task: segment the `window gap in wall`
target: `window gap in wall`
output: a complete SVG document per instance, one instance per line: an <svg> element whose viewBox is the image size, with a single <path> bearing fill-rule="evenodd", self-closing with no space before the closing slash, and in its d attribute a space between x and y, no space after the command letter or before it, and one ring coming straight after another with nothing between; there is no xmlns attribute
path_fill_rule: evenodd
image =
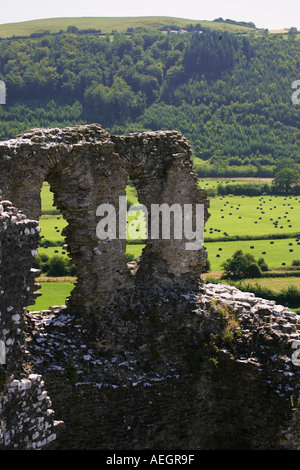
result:
<svg viewBox="0 0 300 470"><path fill-rule="evenodd" d="M139 202L136 188L130 179L128 179L126 187L127 205L127 232L126 255L126 260L129 268L134 268L137 260L141 255L146 243L147 234L145 212L144 214L143 207Z"/></svg>
<svg viewBox="0 0 300 470"><path fill-rule="evenodd" d="M51 192L49 183L44 182L41 192L41 216L39 222L41 241L37 254L35 258L34 268L41 270L40 276L36 280L41 286L40 291L42 295L37 298L35 304L28 307L28 311L34 311L45 310L52 306L63 305L73 289L76 281L76 269L68 255L64 238L61 232L67 224L61 213L54 205L54 194Z"/></svg>

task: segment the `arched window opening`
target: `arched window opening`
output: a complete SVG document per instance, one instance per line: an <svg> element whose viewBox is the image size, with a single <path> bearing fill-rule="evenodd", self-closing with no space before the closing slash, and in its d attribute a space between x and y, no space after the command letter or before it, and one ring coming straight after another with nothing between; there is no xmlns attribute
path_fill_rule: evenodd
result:
<svg viewBox="0 0 300 470"><path fill-rule="evenodd" d="M126 259L129 269L134 273L138 266L139 259L146 245L147 235L147 227L146 208L139 202L138 198L137 191L132 181L129 178L126 185L127 209L127 228L126 251Z"/></svg>
<svg viewBox="0 0 300 470"><path fill-rule="evenodd" d="M41 287L39 290L42 294L37 299L35 304L28 307L28 311L39 310L45 310L52 306L63 305L73 289L76 281L76 267L68 255L66 243L63 234L63 230L68 224L59 210L54 204L54 195L48 182L44 182L41 192L41 215L39 222L41 241L37 254L35 258L34 268L41 270L39 277L35 279Z"/></svg>

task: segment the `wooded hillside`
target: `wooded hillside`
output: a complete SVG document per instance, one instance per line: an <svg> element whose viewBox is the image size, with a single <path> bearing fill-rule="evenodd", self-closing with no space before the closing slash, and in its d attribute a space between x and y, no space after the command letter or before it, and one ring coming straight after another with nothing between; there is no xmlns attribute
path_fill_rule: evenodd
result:
<svg viewBox="0 0 300 470"><path fill-rule="evenodd" d="M66 126L81 123L98 122L111 133L163 129L177 129L190 139L194 151L196 168L201 176L272 176L277 160L287 156L300 164L299 143L300 106L292 103L292 83L300 77L300 49L299 34L293 29L286 35L264 33L260 35L252 33L236 35L226 32L210 31L198 25L188 25L184 34L131 28L128 34L101 35L94 31L79 32L76 26L58 34L40 33L28 38L12 38L0 40L0 79L5 82L7 89L6 105L0 106L0 139L8 139L32 127Z"/></svg>

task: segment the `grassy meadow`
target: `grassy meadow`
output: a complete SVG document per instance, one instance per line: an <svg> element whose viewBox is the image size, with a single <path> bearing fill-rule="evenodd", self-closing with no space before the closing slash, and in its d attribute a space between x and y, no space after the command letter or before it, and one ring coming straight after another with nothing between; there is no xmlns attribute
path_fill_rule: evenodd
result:
<svg viewBox="0 0 300 470"><path fill-rule="evenodd" d="M38 298L35 305L28 308L29 311L41 310L46 309L51 306L56 306L64 305L67 297L69 296L74 287L74 283L73 280L66 281L50 279L49 281L45 280L40 282L42 287L40 291L42 294L42 296Z"/></svg>
<svg viewBox="0 0 300 470"><path fill-rule="evenodd" d="M258 197L229 196L225 197L218 197L211 200L210 204L211 206L210 211L211 215L206 225L206 238L214 239L226 236L241 236L239 237L254 236L259 237L286 234L293 235L299 232L299 228L300 204L300 198L296 197L286 198L282 196L278 197Z"/></svg>
<svg viewBox="0 0 300 470"><path fill-rule="evenodd" d="M210 199L210 217L205 228L205 239L204 246L207 251L210 264L210 272L202 274L204 278L213 278L218 279L222 274L222 263L240 248L244 252L253 254L256 259L263 258L268 265L270 273L281 273L285 276L294 259L300 260L300 203L300 197L290 196L215 196ZM62 245L64 240L60 231L68 224L53 205L53 195L48 184L44 184L42 191L42 217L40 218L41 236L58 246L40 247L39 254L46 254L50 257L56 255L68 257ZM50 305L58 305L63 304L73 288L76 278L44 278L37 279L41 286L41 291L43 295L38 298L35 305L28 308L31 310L47 309ZM251 283L259 282L260 285L277 290L293 285L300 289L300 277L293 276L290 272L290 277L251 279ZM128 216L128 240L140 236L143 240L145 233L145 224L138 212ZM132 242L127 245L127 253L136 257L140 256L144 245ZM225 183L229 180L211 179L199 180L199 187L215 188L219 182ZM136 192L134 187L127 185L127 198L130 205L138 204ZM245 183L248 179L241 180L235 179L241 184Z"/></svg>

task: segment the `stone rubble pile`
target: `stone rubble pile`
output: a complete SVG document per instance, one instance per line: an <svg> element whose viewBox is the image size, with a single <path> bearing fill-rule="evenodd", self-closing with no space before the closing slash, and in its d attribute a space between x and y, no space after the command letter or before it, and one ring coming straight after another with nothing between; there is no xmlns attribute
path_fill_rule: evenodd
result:
<svg viewBox="0 0 300 470"><path fill-rule="evenodd" d="M229 314L234 316L238 323L237 329L240 330L240 336L236 338L235 344L227 350L236 360L253 364L266 373L267 380L271 383L278 394L283 396L290 397L292 393L298 397L300 387L298 383L300 370L300 363L297 352L300 348L300 315L273 301L257 297L252 292L243 292L233 286L222 284L207 283L199 300L199 310L195 313L202 315L203 310L218 312L219 307L227 306Z"/></svg>

